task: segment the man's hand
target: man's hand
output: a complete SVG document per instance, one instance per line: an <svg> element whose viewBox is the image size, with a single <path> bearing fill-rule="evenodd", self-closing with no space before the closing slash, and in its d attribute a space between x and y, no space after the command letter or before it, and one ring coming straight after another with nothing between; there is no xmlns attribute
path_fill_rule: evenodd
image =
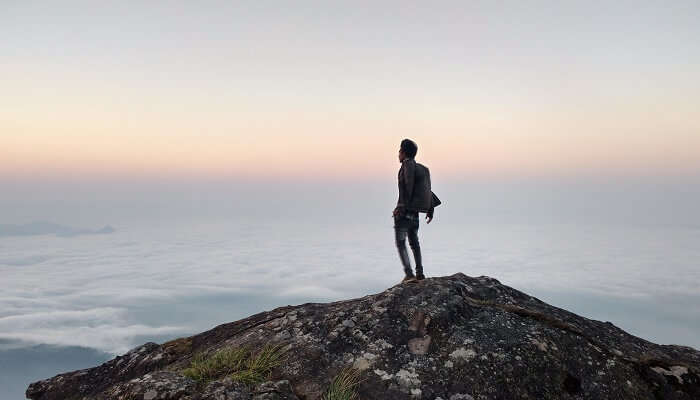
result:
<svg viewBox="0 0 700 400"><path fill-rule="evenodd" d="M400 213L400 211L398 207L396 207L393 211L392 216L395 217Z"/></svg>

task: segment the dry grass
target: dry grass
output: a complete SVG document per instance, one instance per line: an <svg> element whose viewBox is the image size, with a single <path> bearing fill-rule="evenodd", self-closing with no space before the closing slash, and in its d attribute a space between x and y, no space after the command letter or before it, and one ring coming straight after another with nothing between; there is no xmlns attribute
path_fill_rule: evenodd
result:
<svg viewBox="0 0 700 400"><path fill-rule="evenodd" d="M360 378L361 372L353 368L344 368L334 379L323 397L323 400L354 400L358 399L356 388L361 382Z"/></svg>
<svg viewBox="0 0 700 400"><path fill-rule="evenodd" d="M208 356L201 354L196 355L187 369L183 370L183 374L199 382L206 382L226 376L230 377L235 381L247 384L254 384L262 382L269 377L270 372L284 361L285 351L281 345L267 345L256 351L252 351L245 347L239 348L227 348Z"/></svg>

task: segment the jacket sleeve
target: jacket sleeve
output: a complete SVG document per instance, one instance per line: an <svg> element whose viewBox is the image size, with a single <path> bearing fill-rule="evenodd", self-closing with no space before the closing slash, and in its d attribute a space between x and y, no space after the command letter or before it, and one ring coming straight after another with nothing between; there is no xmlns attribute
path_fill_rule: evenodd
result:
<svg viewBox="0 0 700 400"><path fill-rule="evenodd" d="M415 173L416 165L414 160L408 160L403 163L403 176L405 184L405 193L404 206L408 206L411 202L412 199L415 180Z"/></svg>
<svg viewBox="0 0 700 400"><path fill-rule="evenodd" d="M432 219L434 215L434 211L435 207L441 204L441 202L439 198L431 191L431 205L428 212L427 211L427 216Z"/></svg>

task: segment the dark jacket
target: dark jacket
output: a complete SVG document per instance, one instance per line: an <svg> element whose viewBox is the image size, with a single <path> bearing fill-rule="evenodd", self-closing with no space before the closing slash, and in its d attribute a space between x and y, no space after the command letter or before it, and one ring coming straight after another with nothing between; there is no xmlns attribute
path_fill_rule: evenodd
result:
<svg viewBox="0 0 700 400"><path fill-rule="evenodd" d="M420 163L416 163L413 158L405 158L398 173L398 181L399 195L397 207L402 215L407 211L415 211L427 213L432 216L433 211L431 186L429 169Z"/></svg>

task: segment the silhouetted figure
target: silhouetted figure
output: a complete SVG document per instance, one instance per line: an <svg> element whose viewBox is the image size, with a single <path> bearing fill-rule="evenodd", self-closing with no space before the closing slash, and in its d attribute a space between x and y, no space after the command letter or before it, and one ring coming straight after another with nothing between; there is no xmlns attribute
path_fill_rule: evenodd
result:
<svg viewBox="0 0 700 400"><path fill-rule="evenodd" d="M398 156L401 166L398 173L398 180L399 196L397 205L393 212L395 237L397 249L405 272L405 276L402 282L414 282L425 278L423 268L421 251L418 237L419 221L419 212L426 213L427 224L433 220L434 207L440 204L440 200L431 192L430 174L429 169L420 163L416 163L414 158L417 152L417 144L411 140L405 139L401 142ZM406 246L406 237L414 256L416 273L414 276Z"/></svg>

